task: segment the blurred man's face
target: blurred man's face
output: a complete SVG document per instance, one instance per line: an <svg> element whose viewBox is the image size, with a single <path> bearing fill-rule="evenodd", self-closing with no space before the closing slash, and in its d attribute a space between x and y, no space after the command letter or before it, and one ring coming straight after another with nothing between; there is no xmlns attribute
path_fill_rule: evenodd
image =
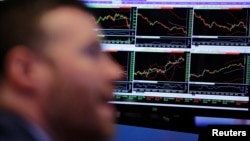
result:
<svg viewBox="0 0 250 141"><path fill-rule="evenodd" d="M94 135L95 137L108 136L113 135L114 109L106 102L112 99L113 81L119 78L120 68L105 54L101 50L97 33L93 30L96 26L87 13L74 8L62 7L45 14L41 19L41 27L45 32L48 39L44 48L46 56L49 59L40 67L41 71L39 86L39 90L42 96L41 104L44 108L45 117L56 130L66 134L79 135L80 132L83 135Z"/></svg>

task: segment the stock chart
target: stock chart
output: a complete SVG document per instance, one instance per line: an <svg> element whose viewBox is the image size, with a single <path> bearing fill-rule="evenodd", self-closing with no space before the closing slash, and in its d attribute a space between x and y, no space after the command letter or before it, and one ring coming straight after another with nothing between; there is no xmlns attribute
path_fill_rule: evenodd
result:
<svg viewBox="0 0 250 141"><path fill-rule="evenodd" d="M216 36L247 36L247 31L248 27L247 26L248 22L247 19L247 15L248 13L246 9L241 9L231 10L225 9L227 10L194 10L194 27L193 34L195 35Z"/></svg>
<svg viewBox="0 0 250 141"><path fill-rule="evenodd" d="M202 36L205 38L194 38L193 40L193 44L196 45L203 45L230 46L248 46L250 42L248 38L249 26L249 20L248 16L249 14L249 10L247 9L243 9L240 8L236 9L196 9L194 10L193 19L194 19L193 24L193 35L198 36Z"/></svg>
<svg viewBox="0 0 250 141"><path fill-rule="evenodd" d="M104 34L100 37L106 37L103 39L104 43L112 43L127 44L135 42L133 37L135 34L135 22L133 16L133 8L100 8L91 8L89 9L93 12L94 18L96 23L101 26L100 31Z"/></svg>
<svg viewBox="0 0 250 141"><path fill-rule="evenodd" d="M132 68L130 64L131 64L131 57L133 56L131 52L123 51L118 51L116 52L109 52L109 55L110 53L112 59L117 63L122 70L122 72L120 72L122 77L120 80L121 81L116 81L115 84L116 86L115 91L120 92L131 92L132 86L131 82L133 78L133 76L131 76L131 68Z"/></svg>
<svg viewBox="0 0 250 141"><path fill-rule="evenodd" d="M242 84L244 83L245 69L246 69L245 64L246 61L244 55L225 55L205 54L192 54L191 59L191 70L190 79L191 81L206 82L230 83L237 83Z"/></svg>
<svg viewBox="0 0 250 141"><path fill-rule="evenodd" d="M187 93L187 82L186 84L187 76L186 67L187 63L186 59L188 58L186 53L160 53L136 52L135 56L134 77L134 81L136 81L134 84L133 90L136 91L140 92L147 91L157 92L180 93ZM142 83L140 81L147 81ZM151 83L153 81L156 83Z"/></svg>
<svg viewBox="0 0 250 141"><path fill-rule="evenodd" d="M190 21L189 17L191 13L190 9L184 8L176 8L172 9L138 9L137 18L137 29L136 27L138 38L136 39L137 43L137 46L142 47L152 46L157 47L164 47L183 48L187 48L190 43L189 38L191 32L190 27ZM139 36L147 36L150 38L144 38Z"/></svg>
<svg viewBox="0 0 250 141"><path fill-rule="evenodd" d="M199 82L201 83L191 84L190 87L191 93L214 94L221 95L244 96L248 95L248 86L244 84L248 84L247 79L248 57L245 55L240 54L238 55L204 54L192 54L191 60L190 81L195 82Z"/></svg>
<svg viewBox="0 0 250 141"><path fill-rule="evenodd" d="M139 9L137 15L138 22L137 23L137 35L156 36L187 36L188 34L188 18L189 16L188 9L156 9L152 10L146 9Z"/></svg>
<svg viewBox="0 0 250 141"><path fill-rule="evenodd" d="M185 74L186 58L184 53L177 53L173 54L165 53L149 53L137 52L135 56L135 71L134 75L135 75L134 79L137 80L145 80L166 81L178 81L185 82Z"/></svg>

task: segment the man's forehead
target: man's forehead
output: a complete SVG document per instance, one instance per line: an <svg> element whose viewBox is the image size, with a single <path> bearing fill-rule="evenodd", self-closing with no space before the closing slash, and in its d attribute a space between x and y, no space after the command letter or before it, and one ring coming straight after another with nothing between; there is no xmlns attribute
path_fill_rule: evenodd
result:
<svg viewBox="0 0 250 141"><path fill-rule="evenodd" d="M54 10L48 12L41 17L40 23L40 27L48 34L69 35L78 33L81 34L87 33L89 37L90 36L93 35L94 37L98 33L92 32L94 31L93 29L97 28L98 24L97 26L94 21L92 19L90 14L89 13L79 9L71 7L61 7Z"/></svg>

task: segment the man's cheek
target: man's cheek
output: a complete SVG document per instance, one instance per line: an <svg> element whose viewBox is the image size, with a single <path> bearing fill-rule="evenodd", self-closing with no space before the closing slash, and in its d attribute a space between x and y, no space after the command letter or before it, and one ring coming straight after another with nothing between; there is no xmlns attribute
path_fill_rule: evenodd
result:
<svg viewBox="0 0 250 141"><path fill-rule="evenodd" d="M94 89L91 87L96 84L98 80L98 76L97 75L96 76L94 72L90 72L86 70L78 71L73 70L75 71L70 71L70 73L66 73L66 74L68 78L68 82L71 83L72 83L83 88L88 89Z"/></svg>

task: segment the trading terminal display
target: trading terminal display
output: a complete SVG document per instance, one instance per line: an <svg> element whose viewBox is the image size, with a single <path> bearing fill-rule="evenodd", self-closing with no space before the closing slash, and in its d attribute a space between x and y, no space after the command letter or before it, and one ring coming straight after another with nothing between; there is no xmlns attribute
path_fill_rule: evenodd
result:
<svg viewBox="0 0 250 141"><path fill-rule="evenodd" d="M193 31L193 35L196 36L205 37L203 38L194 38L193 40L193 44L198 45L205 45L238 46L250 46L248 36L249 19L248 14L249 10L247 9L234 9L230 10L226 9L214 10L206 10L202 9L204 10L194 10L194 14L193 15L194 19L193 24L194 22ZM213 37L219 37L215 39Z"/></svg>
<svg viewBox="0 0 250 141"><path fill-rule="evenodd" d="M190 79L191 82L208 82L204 84L190 84L190 93L195 94L201 93L202 94L207 94L237 96L248 96L248 86L244 84L249 84L249 82L246 82L248 78L247 77L246 67L249 67L247 63L249 63L248 57L245 55L240 55L208 54L193 54L191 58L191 62ZM200 65L194 65L198 63Z"/></svg>
<svg viewBox="0 0 250 141"><path fill-rule="evenodd" d="M186 60L187 58L185 53L164 53L140 52L136 52L135 58L135 62L142 62L140 63L135 63L134 76L134 81L135 81L133 89L136 92L155 92L180 93L187 93L187 86L186 69ZM143 80L148 81L146 80L152 81L159 82L155 84L148 82L141 83L140 80Z"/></svg>
<svg viewBox="0 0 250 141"><path fill-rule="evenodd" d="M130 60L134 60L130 58L132 57L131 52L121 51L117 52L110 52L111 56L120 66L123 70L122 80L118 81L115 82L116 86L114 91L117 92L132 92L132 85L133 77L131 75L132 71L130 65L131 64Z"/></svg>
<svg viewBox="0 0 250 141"><path fill-rule="evenodd" d="M191 24L189 16L192 12L191 9L181 8L176 8L174 9L138 9L137 17L137 21L136 46L139 47L160 47L181 48L186 48L190 47Z"/></svg>
<svg viewBox="0 0 250 141"><path fill-rule="evenodd" d="M201 108L209 108L233 110L248 110L250 81L250 23L250 8L233 8L215 9L197 8L193 7L151 8L137 7L126 7L114 8L90 7L95 14L96 23L100 24L102 28L98 29L103 33L99 36L103 38L103 44L113 57L124 69L125 78L120 81L115 82L117 87L114 92L116 97L115 102L120 103L169 106L191 106Z"/></svg>
<svg viewBox="0 0 250 141"><path fill-rule="evenodd" d="M97 24L101 25L101 29L100 29L102 33L100 36L105 38L105 40L101 40L104 42L102 43L121 44L131 44L135 43L134 37L135 35L135 23L136 21L135 16L136 16L134 8L121 8L123 9L117 8L96 8L90 10L96 15L95 19Z"/></svg>

